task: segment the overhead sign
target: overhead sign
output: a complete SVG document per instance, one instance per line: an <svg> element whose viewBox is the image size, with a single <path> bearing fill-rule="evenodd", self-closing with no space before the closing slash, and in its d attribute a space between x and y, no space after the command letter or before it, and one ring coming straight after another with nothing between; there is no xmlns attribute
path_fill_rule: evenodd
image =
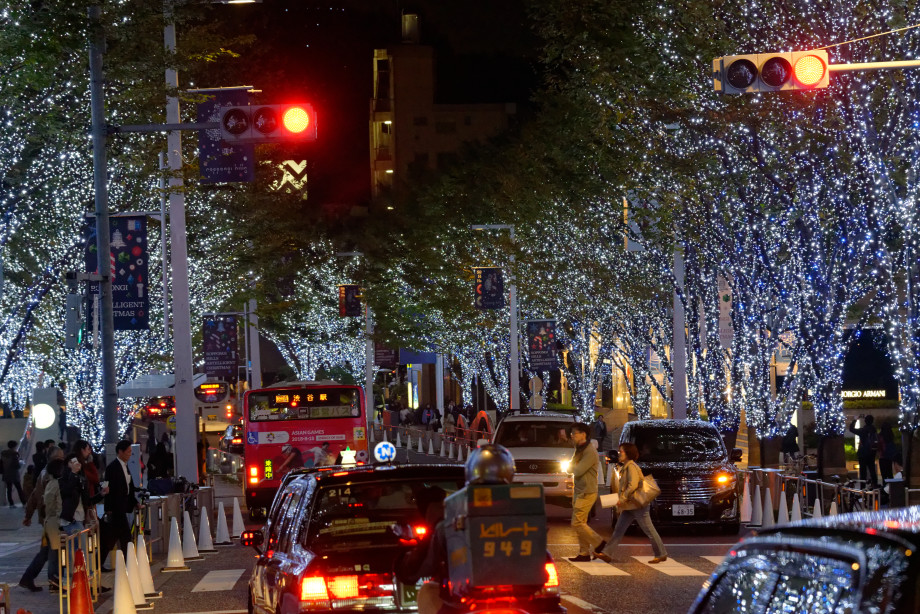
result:
<svg viewBox="0 0 920 614"><path fill-rule="evenodd" d="M474 269L475 285L475 308L482 310L487 310L502 309L504 306L504 295L502 269L494 267L478 267Z"/></svg>
<svg viewBox="0 0 920 614"><path fill-rule="evenodd" d="M148 251L146 217L142 216L110 217L110 253L109 264L112 277L113 315L114 330L149 330L148 269L149 255ZM85 261L86 271L90 273L98 272L96 218L87 218L84 234L86 238ZM89 282L88 287L89 304L87 312L88 331L95 330L96 311L98 303L99 287L98 282Z"/></svg>
<svg viewBox="0 0 920 614"><path fill-rule="evenodd" d="M212 314L204 317L202 338L205 370L208 376L232 381L236 381L239 361L238 350L237 316L233 314Z"/></svg>
<svg viewBox="0 0 920 614"><path fill-rule="evenodd" d="M251 182L254 178L254 144L230 143L222 141L220 127L206 130L199 130L199 166L202 176L201 183L235 182ZM200 123L221 121L223 107L248 103L248 95L245 89L220 91L210 95L206 102L198 104L197 119Z"/></svg>

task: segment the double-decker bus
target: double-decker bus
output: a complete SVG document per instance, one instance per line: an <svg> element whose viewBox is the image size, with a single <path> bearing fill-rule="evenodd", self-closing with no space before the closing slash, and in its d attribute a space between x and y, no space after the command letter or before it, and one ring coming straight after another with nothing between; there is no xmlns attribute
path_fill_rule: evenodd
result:
<svg viewBox="0 0 920 614"><path fill-rule="evenodd" d="M281 383L268 388L252 390L245 394L243 417L244 424L245 496L251 518L259 518L270 505L284 475L293 469L323 464L366 462L368 457L364 392L360 386L344 385L331 381Z"/></svg>

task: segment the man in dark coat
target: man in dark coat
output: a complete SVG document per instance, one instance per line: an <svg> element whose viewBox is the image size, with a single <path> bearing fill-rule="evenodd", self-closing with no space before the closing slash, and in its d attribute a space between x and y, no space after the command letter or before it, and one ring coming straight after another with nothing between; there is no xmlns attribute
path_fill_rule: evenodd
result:
<svg viewBox="0 0 920 614"><path fill-rule="evenodd" d="M878 450L878 434L874 426L874 417L870 415L861 415L848 426L850 431L859 437L859 446L857 450L857 458L859 465L859 472L860 480L865 481L868 488L875 488L878 484L876 465L876 457ZM863 424L862 428L856 428L857 420L862 420Z"/></svg>
<svg viewBox="0 0 920 614"><path fill-rule="evenodd" d="M132 454L131 442L127 440L121 440L116 445L116 459L106 467L104 475L109 489L104 501L105 516L102 523L101 550L104 561L115 544L119 543L122 550L126 553L128 544L132 541L131 530L127 515L135 510L138 504L135 494L136 489L127 466Z"/></svg>

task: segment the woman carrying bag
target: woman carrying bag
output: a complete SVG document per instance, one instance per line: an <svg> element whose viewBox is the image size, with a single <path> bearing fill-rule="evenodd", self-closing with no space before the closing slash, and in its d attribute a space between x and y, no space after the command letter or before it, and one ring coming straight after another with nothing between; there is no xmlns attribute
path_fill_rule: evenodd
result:
<svg viewBox="0 0 920 614"><path fill-rule="evenodd" d="M623 443L619 445L618 460L621 466L618 472L618 480L611 480L611 487L617 490L619 497L617 503L618 517L613 532L604 549L596 553L596 557L608 563L612 563L612 555L629 526L635 521L651 542L655 556L649 563L656 564L667 560L667 553L659 535L652 524L649 512L649 504L660 492L653 480L644 478L641 470L635 462L639 457L638 448L632 443Z"/></svg>

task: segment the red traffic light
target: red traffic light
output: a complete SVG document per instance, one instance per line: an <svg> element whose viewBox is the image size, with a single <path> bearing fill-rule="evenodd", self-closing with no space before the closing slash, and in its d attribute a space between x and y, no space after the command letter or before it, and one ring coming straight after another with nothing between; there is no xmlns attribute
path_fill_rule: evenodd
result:
<svg viewBox="0 0 920 614"><path fill-rule="evenodd" d="M795 79L803 86L808 87L814 87L822 81L827 73L827 61L816 55L810 54L808 55L803 55L796 60L794 68Z"/></svg>
<svg viewBox="0 0 920 614"><path fill-rule="evenodd" d="M230 106L223 109L220 116L221 140L232 143L306 142L317 140L316 113L311 104L295 104Z"/></svg>
<svg viewBox="0 0 920 614"><path fill-rule="evenodd" d="M791 90L805 90L825 88L829 85L828 52L820 49L807 51L741 55L716 58L713 62L713 72L714 88L718 92L739 94Z"/></svg>

